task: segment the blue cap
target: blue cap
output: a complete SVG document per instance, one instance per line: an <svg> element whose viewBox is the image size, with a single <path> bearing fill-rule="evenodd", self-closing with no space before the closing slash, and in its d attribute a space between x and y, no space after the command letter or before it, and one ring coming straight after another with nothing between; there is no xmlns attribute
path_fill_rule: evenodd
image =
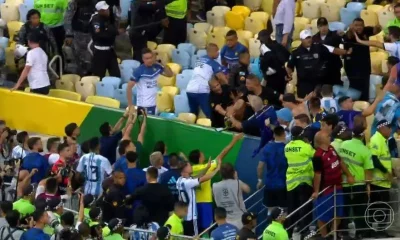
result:
<svg viewBox="0 0 400 240"><path fill-rule="evenodd" d="M291 122L293 118L292 113L292 111L288 108L283 108L281 109L276 112L277 116L277 118L282 120L286 122Z"/></svg>

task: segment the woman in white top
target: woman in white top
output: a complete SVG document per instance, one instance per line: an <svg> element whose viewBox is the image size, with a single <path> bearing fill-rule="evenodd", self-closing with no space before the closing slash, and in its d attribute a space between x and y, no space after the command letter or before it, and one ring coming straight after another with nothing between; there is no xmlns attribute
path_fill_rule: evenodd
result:
<svg viewBox="0 0 400 240"><path fill-rule="evenodd" d="M39 45L41 34L36 30L31 32L28 36L28 44L30 49L27 54L26 60L26 64L22 72L18 81L12 90L17 90L26 78L28 79L29 85L31 92L41 94L48 95L50 88L50 82L47 70L48 59L47 55L44 51ZM17 47L23 49L23 46L19 46Z"/></svg>

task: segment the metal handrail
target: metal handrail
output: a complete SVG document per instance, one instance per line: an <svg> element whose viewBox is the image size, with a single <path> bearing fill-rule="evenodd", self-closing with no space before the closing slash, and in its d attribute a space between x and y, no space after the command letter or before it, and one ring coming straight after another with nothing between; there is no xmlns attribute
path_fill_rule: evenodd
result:
<svg viewBox="0 0 400 240"><path fill-rule="evenodd" d="M49 70L58 78L56 79L60 79L60 78L63 74L63 64L62 57L59 55L55 55L49 63L48 66ZM54 69L52 67L53 64L58 58L59 60L60 68L59 66L60 71L60 75L58 75Z"/></svg>
<svg viewBox="0 0 400 240"><path fill-rule="evenodd" d="M258 193L266 187L264 185L263 187L259 189L248 197L248 198L245 199L244 202L245 203L250 199L256 195ZM199 234L199 238L201 236L213 228L217 223L215 221L212 225L207 228L202 232ZM249 209L253 207L255 205L252 205Z"/></svg>

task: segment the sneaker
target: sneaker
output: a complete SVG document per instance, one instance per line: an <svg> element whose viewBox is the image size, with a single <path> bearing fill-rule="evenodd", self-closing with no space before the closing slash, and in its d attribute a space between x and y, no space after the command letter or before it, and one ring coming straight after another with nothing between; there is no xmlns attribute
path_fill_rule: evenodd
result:
<svg viewBox="0 0 400 240"><path fill-rule="evenodd" d="M196 16L197 19L202 22L206 22L206 17L204 13L198 13Z"/></svg>

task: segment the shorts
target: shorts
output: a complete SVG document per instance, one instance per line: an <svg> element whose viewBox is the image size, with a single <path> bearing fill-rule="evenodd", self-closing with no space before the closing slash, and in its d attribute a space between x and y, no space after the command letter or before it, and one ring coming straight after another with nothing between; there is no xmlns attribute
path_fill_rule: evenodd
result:
<svg viewBox="0 0 400 240"><path fill-rule="evenodd" d="M267 207L269 208L274 207L279 207L286 208L287 206L287 189L285 188L281 189L265 189L264 191L264 195L263 204Z"/></svg>
<svg viewBox="0 0 400 240"><path fill-rule="evenodd" d="M334 193L330 193L328 194L319 196L314 203L314 206L316 214L316 218L321 221L325 223L327 223L333 219L334 215ZM344 200L343 191L341 190L337 190L336 193L336 216L340 218L340 217L344 217L344 209L343 211Z"/></svg>
<svg viewBox="0 0 400 240"><path fill-rule="evenodd" d="M201 232L206 229L210 226L212 225L214 219L213 216L213 207L212 203L197 203L198 223L198 227L200 232Z"/></svg>

